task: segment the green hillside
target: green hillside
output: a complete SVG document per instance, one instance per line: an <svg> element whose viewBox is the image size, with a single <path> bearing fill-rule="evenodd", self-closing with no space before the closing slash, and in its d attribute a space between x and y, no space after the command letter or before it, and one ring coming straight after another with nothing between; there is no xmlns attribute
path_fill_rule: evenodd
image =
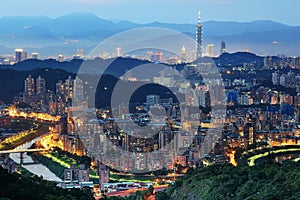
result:
<svg viewBox="0 0 300 200"><path fill-rule="evenodd" d="M272 163L274 164L263 164L250 167L234 167L230 165L216 165L201 169L191 170L183 177L172 185L166 190L157 194L157 200L163 200L169 199L176 200L191 200L195 199L216 200L220 199L241 200L273 200L277 199L294 200L300 199L300 175L299 171L300 167L300 163L291 162L287 162L283 165Z"/></svg>

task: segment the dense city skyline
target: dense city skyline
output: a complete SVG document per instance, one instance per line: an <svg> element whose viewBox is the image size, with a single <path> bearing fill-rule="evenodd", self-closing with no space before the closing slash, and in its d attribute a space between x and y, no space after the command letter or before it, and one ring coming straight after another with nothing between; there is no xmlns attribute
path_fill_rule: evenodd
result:
<svg viewBox="0 0 300 200"><path fill-rule="evenodd" d="M38 16L43 15L52 17L56 17L73 12L89 12L94 13L100 17L108 19L121 20L127 20L140 23L146 23L155 21L177 23L194 23L196 12L200 9L204 16L203 21L215 20L218 21L232 21L245 22L259 20L271 20L295 26L300 26L298 19L300 15L296 10L300 3L291 0L274 3L272 0L260 1L256 0L252 1L224 0L212 0L214 1L202 0L197 1L195 0L181 1L177 0L171 2L154 0L149 2L133 0L90 0L86 1L80 0L68 0L63 2L56 0L46 0L40 3L36 0L20 1L13 0L3 2L0 10L1 16ZM279 14L288 11L288 15ZM14 8L13 13L11 8Z"/></svg>
<svg viewBox="0 0 300 200"><path fill-rule="evenodd" d="M97 200L130 199L164 200L169 199L300 199L300 186L297 175L300 163L300 52L300 28L298 7L300 3L292 0L276 2L269 0L260 1L230 0L154 0L150 1L130 0L45 0L41 3L37 0L18 1L12 0L3 2L0 8L0 180L1 187L0 199L62 199L93 199Z"/></svg>

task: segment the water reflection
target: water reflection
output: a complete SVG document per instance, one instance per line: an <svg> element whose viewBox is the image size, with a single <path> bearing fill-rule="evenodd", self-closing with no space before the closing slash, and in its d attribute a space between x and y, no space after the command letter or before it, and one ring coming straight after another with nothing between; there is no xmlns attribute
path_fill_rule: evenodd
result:
<svg viewBox="0 0 300 200"><path fill-rule="evenodd" d="M34 160L29 156L25 153L23 155L23 167L32 173L33 173L39 176L44 176L42 177L46 180L52 181L61 182L63 181L48 169L48 168L41 164L34 164ZM28 149L31 145L39 140L42 136L37 138L29 142L24 143L24 144L17 147L14 149ZM20 153L13 153L15 154L10 154L9 157L15 162L19 164L20 162Z"/></svg>

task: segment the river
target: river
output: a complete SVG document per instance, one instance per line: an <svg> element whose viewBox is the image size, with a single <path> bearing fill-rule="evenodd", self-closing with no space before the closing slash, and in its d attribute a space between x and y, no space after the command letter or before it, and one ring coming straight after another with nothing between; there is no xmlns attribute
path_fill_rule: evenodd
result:
<svg viewBox="0 0 300 200"><path fill-rule="evenodd" d="M48 169L48 168L41 164L34 164L34 162L31 157L26 154L28 153L24 153L24 157L23 161L24 165L21 167L23 167L32 173L35 174L39 176L44 176L42 177L46 180L58 182L62 182L63 181ZM15 148L16 149L28 149L31 145L39 140L42 136L37 138L36 138L29 142L27 142ZM20 162L20 153L14 153L9 155L9 157L15 162L19 164Z"/></svg>

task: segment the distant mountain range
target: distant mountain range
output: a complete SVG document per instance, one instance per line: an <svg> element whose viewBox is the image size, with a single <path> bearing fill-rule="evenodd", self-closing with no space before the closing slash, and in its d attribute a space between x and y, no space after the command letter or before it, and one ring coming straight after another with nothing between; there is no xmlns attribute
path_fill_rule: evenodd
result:
<svg viewBox="0 0 300 200"><path fill-rule="evenodd" d="M49 56L55 56L60 53L67 55L73 55L77 48L83 48L86 54L96 46L100 42L106 38L122 31L134 28L151 27L157 27L173 29L186 34L195 39L195 24L176 24L155 22L144 24L135 23L127 21L114 21L102 19L95 15L90 13L72 13L67 15L55 18L51 18L43 16L5 16L0 18L0 54L12 54L14 48L22 48L29 52L38 52L42 55ZM244 22L223 22L211 21L203 22L203 36L204 46L207 44L214 44L215 50L215 54L218 55L221 41L225 41L229 52L243 51L248 50L260 55L271 55L284 54L292 56L300 54L298 46L300 45L300 27L291 26L267 20L262 21Z"/></svg>

